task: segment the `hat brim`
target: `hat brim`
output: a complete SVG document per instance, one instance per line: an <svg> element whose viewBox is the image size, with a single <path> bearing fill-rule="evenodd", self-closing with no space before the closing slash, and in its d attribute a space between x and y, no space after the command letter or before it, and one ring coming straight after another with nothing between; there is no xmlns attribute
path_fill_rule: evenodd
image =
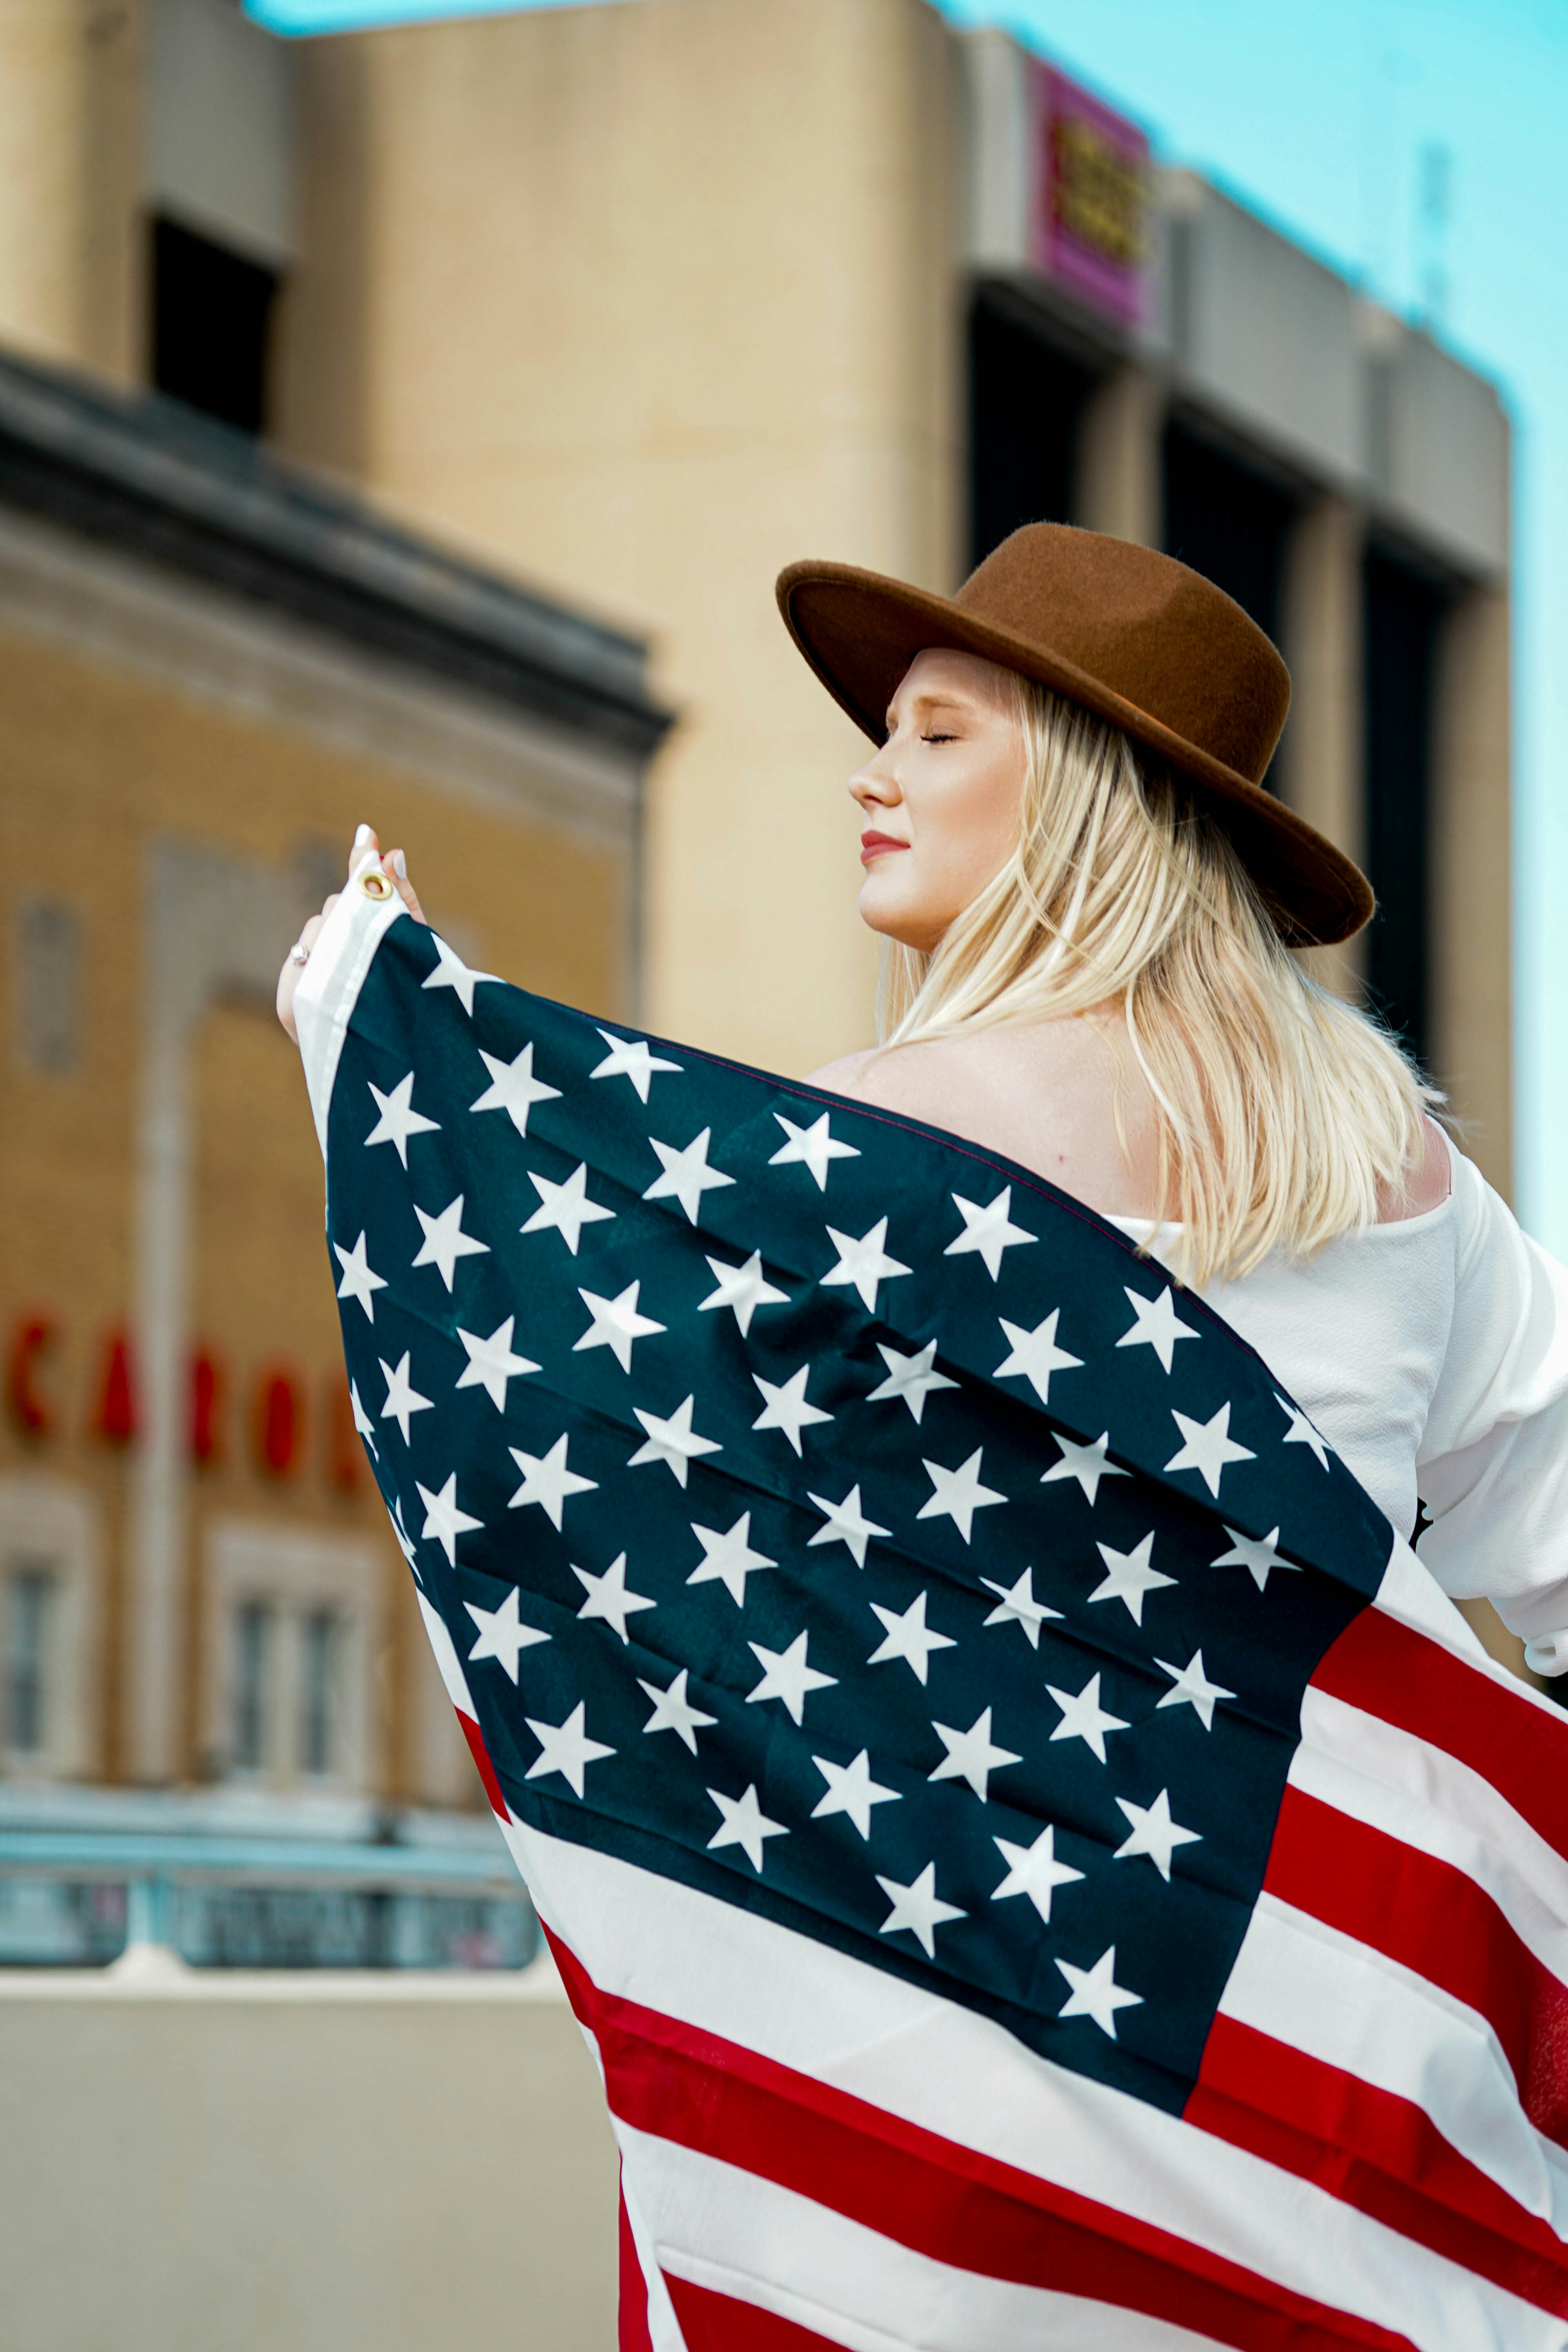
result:
<svg viewBox="0 0 1568 2352"><path fill-rule="evenodd" d="M874 742L885 739L887 709L903 676L919 652L941 648L972 653L1045 686L1108 721L1196 786L1194 800L1224 828L1263 897L1279 930L1289 946L1336 945L1355 935L1371 918L1375 905L1368 882L1354 863L1274 795L1202 750L1052 649L968 614L951 600L858 567L807 560L789 565L778 577L777 598L784 622L805 659L840 707Z"/></svg>

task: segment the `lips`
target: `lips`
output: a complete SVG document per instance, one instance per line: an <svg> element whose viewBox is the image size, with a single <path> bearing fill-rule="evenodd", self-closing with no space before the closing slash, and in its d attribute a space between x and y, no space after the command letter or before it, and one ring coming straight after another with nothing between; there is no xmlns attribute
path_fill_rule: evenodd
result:
<svg viewBox="0 0 1568 2352"><path fill-rule="evenodd" d="M860 854L862 865L868 865L875 858L886 853L909 850L910 844L876 831L868 831L862 835Z"/></svg>

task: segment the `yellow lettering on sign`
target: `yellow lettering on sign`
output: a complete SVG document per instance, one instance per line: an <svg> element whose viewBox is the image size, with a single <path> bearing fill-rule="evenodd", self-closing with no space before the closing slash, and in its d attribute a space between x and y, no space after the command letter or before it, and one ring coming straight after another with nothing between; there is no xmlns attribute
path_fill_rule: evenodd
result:
<svg viewBox="0 0 1568 2352"><path fill-rule="evenodd" d="M1140 163L1084 119L1061 115L1051 125L1054 213L1059 227L1110 262L1127 268L1135 266L1143 256L1145 193L1144 175Z"/></svg>

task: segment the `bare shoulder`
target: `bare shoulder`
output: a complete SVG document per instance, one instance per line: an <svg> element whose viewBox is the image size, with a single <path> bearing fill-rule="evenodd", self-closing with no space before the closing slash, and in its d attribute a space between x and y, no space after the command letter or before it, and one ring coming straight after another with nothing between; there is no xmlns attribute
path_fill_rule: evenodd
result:
<svg viewBox="0 0 1568 2352"><path fill-rule="evenodd" d="M888 1047L872 1047L841 1058L812 1073L807 1083L821 1086L856 1099L924 1115L944 1079L950 1089L955 1076L972 1062L968 1040L931 1040Z"/></svg>
<svg viewBox="0 0 1568 2352"><path fill-rule="evenodd" d="M1452 1162L1448 1144L1441 1128L1429 1116L1423 1118L1423 1150L1408 1172L1401 1192L1387 1195L1380 1204L1380 1222L1388 1223L1408 1221L1443 1205L1452 1188Z"/></svg>

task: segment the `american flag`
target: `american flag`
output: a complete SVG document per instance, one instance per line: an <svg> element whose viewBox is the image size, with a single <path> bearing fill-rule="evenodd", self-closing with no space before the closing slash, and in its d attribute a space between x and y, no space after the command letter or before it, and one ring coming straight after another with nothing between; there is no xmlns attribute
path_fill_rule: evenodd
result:
<svg viewBox="0 0 1568 2352"><path fill-rule="evenodd" d="M1491 1664L1328 1444L1245 1342L1107 1223L1024 1171L928 1127L562 1009L468 969L436 934L354 888L325 927L300 997L301 1045L327 1164L328 1230L355 1410L447 1686L602 2072L622 2159L622 2345L664 2352L1232 2347L1537 2352L1568 2347L1568 1726Z"/></svg>

